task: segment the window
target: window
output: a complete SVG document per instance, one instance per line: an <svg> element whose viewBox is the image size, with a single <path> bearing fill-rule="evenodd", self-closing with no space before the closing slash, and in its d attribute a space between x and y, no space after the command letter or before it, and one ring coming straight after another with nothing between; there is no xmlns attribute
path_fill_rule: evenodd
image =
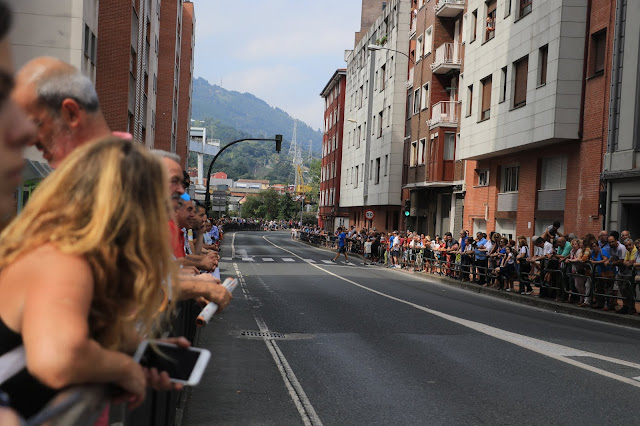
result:
<svg viewBox="0 0 640 426"><path fill-rule="evenodd" d="M355 179L355 183L354 187L356 188L358 187L359 173L359 166L355 166L355 170L354 175Z"/></svg>
<svg viewBox="0 0 640 426"><path fill-rule="evenodd" d="M525 57L514 63L515 78L514 95L514 101L513 106L514 108L526 105L527 85L528 63L528 56Z"/></svg>
<svg viewBox="0 0 640 426"><path fill-rule="evenodd" d="M413 110L413 114L418 114L420 111L420 90L422 89L416 89L414 92L414 99Z"/></svg>
<svg viewBox="0 0 640 426"><path fill-rule="evenodd" d="M566 189L567 165L567 154L552 158L543 158L541 166L541 181L540 190L553 190Z"/></svg>
<svg viewBox="0 0 640 426"><path fill-rule="evenodd" d="M421 109L423 110L427 108L428 108L429 88L429 83L427 83L422 86L421 103Z"/></svg>
<svg viewBox="0 0 640 426"><path fill-rule="evenodd" d="M419 149L418 156L418 164L425 164L425 156L426 142L426 138L424 138L420 140L418 151Z"/></svg>
<svg viewBox="0 0 640 426"><path fill-rule="evenodd" d="M431 26L425 31L424 48L424 56L431 54L432 50L432 26Z"/></svg>
<svg viewBox="0 0 640 426"><path fill-rule="evenodd" d="M489 0L486 4L487 10L487 14L485 32L485 41L492 40L495 36L496 12L497 0Z"/></svg>
<svg viewBox="0 0 640 426"><path fill-rule="evenodd" d="M384 110L383 110L379 113L378 122L379 120L378 129L378 137L381 137L382 135L383 128Z"/></svg>
<svg viewBox="0 0 640 426"><path fill-rule="evenodd" d="M411 114L411 110L413 99L413 92L412 90L408 90L407 96L407 100L406 115L407 119L410 119Z"/></svg>
<svg viewBox="0 0 640 426"><path fill-rule="evenodd" d="M386 66L384 65L382 65L380 73L381 73L380 86L380 91L382 91L385 89L386 73Z"/></svg>
<svg viewBox="0 0 640 426"><path fill-rule="evenodd" d="M389 105L387 109L387 127L390 127L391 121L391 105Z"/></svg>
<svg viewBox="0 0 640 426"><path fill-rule="evenodd" d="M592 67L592 75L598 74L604 72L606 49L606 29L592 35L591 44Z"/></svg>
<svg viewBox="0 0 640 426"><path fill-rule="evenodd" d="M359 91L359 99L358 108L361 108L363 103L364 86L360 86Z"/></svg>
<svg viewBox="0 0 640 426"><path fill-rule="evenodd" d="M448 161L453 161L455 156L455 133L445 133L444 148L443 160Z"/></svg>
<svg viewBox="0 0 640 426"><path fill-rule="evenodd" d="M477 9L472 12L471 27L471 33L470 42L472 42L476 40L476 35L477 33L476 29L477 25Z"/></svg>
<svg viewBox="0 0 640 426"><path fill-rule="evenodd" d="M473 85L469 85L471 86L468 86L467 97L467 117L471 115L472 111L473 93Z"/></svg>
<svg viewBox="0 0 640 426"><path fill-rule="evenodd" d="M381 160L379 156L376 160L375 184L379 184L380 180L380 179Z"/></svg>
<svg viewBox="0 0 640 426"><path fill-rule="evenodd" d="M499 102L504 102L506 98L507 78L507 67L503 67L501 70L501 77L500 84L501 82L500 91Z"/></svg>
<svg viewBox="0 0 640 426"><path fill-rule="evenodd" d="M423 55L423 35L420 35L417 39L417 45L416 49L417 55L417 61L420 61Z"/></svg>
<svg viewBox="0 0 640 426"><path fill-rule="evenodd" d="M373 164L374 166L374 161L372 158L370 161L370 167L369 172L370 170L369 180L371 180L373 179L374 171Z"/></svg>
<svg viewBox="0 0 640 426"><path fill-rule="evenodd" d="M84 34L84 54L87 58L90 57L90 42L91 32L88 26L89 25L85 25Z"/></svg>
<svg viewBox="0 0 640 426"><path fill-rule="evenodd" d="M502 180L501 191L502 193L513 192L518 192L519 166L515 165L510 165L508 166L502 166Z"/></svg>
<svg viewBox="0 0 640 426"><path fill-rule="evenodd" d="M548 44L539 49L539 63L538 82L538 86L546 85L547 75L548 50Z"/></svg>
<svg viewBox="0 0 640 426"><path fill-rule="evenodd" d="M356 148L358 148L360 147L361 133L361 126L358 126L357 131L357 137L356 144Z"/></svg>
<svg viewBox="0 0 640 426"><path fill-rule="evenodd" d="M532 0L518 0L520 3L519 14L518 19L519 19L527 15L531 12L532 8Z"/></svg>
<svg viewBox="0 0 640 426"><path fill-rule="evenodd" d="M478 181L477 185L480 186L488 186L489 184L489 170L487 169L482 169L480 170L476 170L476 172L478 176Z"/></svg>
<svg viewBox="0 0 640 426"><path fill-rule="evenodd" d="M384 170L384 176L387 176L388 168L388 155L385 155Z"/></svg>
<svg viewBox="0 0 640 426"><path fill-rule="evenodd" d="M505 3L505 18L511 14L511 5L513 0L506 0Z"/></svg>
<svg viewBox="0 0 640 426"><path fill-rule="evenodd" d="M489 76L482 80L481 79L482 95L482 100L480 120L485 120L490 118L491 100L492 80L492 76Z"/></svg>
<svg viewBox="0 0 640 426"><path fill-rule="evenodd" d="M410 167L414 167L416 166L417 158L417 141L413 141L411 144L410 159Z"/></svg>

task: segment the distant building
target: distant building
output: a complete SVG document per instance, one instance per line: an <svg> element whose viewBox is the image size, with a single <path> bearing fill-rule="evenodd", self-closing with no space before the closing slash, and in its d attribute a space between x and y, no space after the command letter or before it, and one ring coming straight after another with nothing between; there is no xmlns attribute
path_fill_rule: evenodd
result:
<svg viewBox="0 0 640 426"><path fill-rule="evenodd" d="M269 189L269 180L260 180L242 179L238 179L233 186L236 188L244 188L264 190Z"/></svg>
<svg viewBox="0 0 640 426"><path fill-rule="evenodd" d="M346 83L347 69L337 69L320 94L324 101L325 106L321 172L320 181L319 214L319 224L323 229L334 230L339 226L349 226L349 209L340 206L340 185L342 173L342 154Z"/></svg>

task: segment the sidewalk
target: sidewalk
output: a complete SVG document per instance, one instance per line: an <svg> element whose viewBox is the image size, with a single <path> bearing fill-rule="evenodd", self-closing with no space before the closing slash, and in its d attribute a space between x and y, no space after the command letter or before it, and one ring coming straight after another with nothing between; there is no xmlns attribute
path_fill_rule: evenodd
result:
<svg viewBox="0 0 640 426"><path fill-rule="evenodd" d="M634 315L617 314L616 312L602 310L584 307L579 307L572 303L557 302L553 299L537 297L540 288L534 286L534 294L530 295L522 295L517 292L509 292L490 287L486 287L470 282L465 282L436 274L410 271L405 269L395 268L387 268L395 272L412 275L418 279L429 281L434 281L454 287L500 298L523 304L574 316L584 318L637 328L640 328L640 316ZM349 258L355 259L353 263L360 264L364 262L362 255L352 253L348 253ZM324 250L335 255L336 251L324 247L320 247L297 240L302 243ZM374 267L385 268L387 267L377 264L368 267ZM622 303L618 300L620 307Z"/></svg>

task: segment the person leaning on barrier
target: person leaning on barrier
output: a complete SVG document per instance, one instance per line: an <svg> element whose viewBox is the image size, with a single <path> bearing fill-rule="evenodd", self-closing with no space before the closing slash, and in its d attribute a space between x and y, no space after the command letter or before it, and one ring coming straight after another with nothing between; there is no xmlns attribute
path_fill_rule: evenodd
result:
<svg viewBox="0 0 640 426"><path fill-rule="evenodd" d="M166 278L175 274L168 242L166 193L162 165L141 146L115 137L110 137L77 149L42 183L21 214L0 236L0 343L3 354L24 345L26 368L0 386L11 397L11 404L25 417L33 415L60 389L73 384L90 383L113 383L122 388L131 406L139 405L144 399L147 377L141 366L123 351L133 351L142 335L153 337L156 322L167 303ZM167 389L172 387L165 373L155 384Z"/></svg>
<svg viewBox="0 0 640 426"><path fill-rule="evenodd" d="M634 292L635 285L633 276L634 272L633 268L638 252L631 238L626 238L623 242L626 249L625 255L618 267L618 272L617 276L620 292L623 298L623 307L616 313L625 314L636 314Z"/></svg>

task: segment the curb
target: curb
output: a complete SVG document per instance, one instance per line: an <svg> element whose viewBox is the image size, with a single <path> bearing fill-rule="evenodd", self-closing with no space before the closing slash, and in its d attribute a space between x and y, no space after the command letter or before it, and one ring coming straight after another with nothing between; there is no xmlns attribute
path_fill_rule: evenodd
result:
<svg viewBox="0 0 640 426"><path fill-rule="evenodd" d="M555 302L554 300L531 296L521 295L518 293L502 291L494 288L481 286L473 283L465 282L434 274L424 274L406 270L393 268L392 271L415 276L421 280L430 281L434 281L457 288L506 300L530 306L587 319L604 322L636 328L640 328L640 316L618 314L612 311L607 312L590 308L582 308L570 303ZM319 247L299 240L295 240L301 243L329 252L336 252L332 250L323 247ZM361 255L352 253L348 256L364 260Z"/></svg>

